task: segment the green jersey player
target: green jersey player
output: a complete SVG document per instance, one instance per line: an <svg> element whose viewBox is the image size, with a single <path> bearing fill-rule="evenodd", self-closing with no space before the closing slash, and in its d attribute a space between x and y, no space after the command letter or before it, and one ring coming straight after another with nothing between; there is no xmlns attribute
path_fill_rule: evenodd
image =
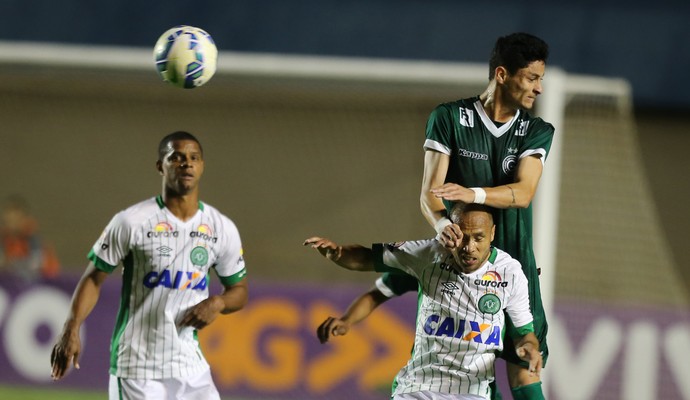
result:
<svg viewBox="0 0 690 400"><path fill-rule="evenodd" d="M534 318L535 333L539 338L545 361L548 355L546 340L547 324L541 300L538 272L532 247L532 216L531 205L554 134L553 126L528 114L536 98L541 92L549 46L542 40L526 33L515 33L498 39L490 60L489 87L479 96L439 105L431 114L426 129L424 172L421 194L421 209L426 219L437 231L442 242L452 248L460 241L446 216L452 202L479 203L496 207L496 245L520 261L529 282L530 305ZM503 356L507 362L509 383L516 399L543 399L541 384L536 376L526 373L524 365L512 350L515 346L507 346ZM515 327L508 318L508 329Z"/></svg>
<svg viewBox="0 0 690 400"><path fill-rule="evenodd" d="M233 222L214 208L198 200L199 182L205 168L201 145L192 134L178 131L164 137L159 144L158 171L162 177L162 195L138 203L115 215L89 253L89 264L75 290L70 313L51 355L52 377L57 380L63 377L71 364L78 368L81 349L79 334L80 327L97 302L102 283L119 265L123 265L122 296L111 343L109 399L142 398L143 393L154 398L221 399L212 380L208 364L200 351L196 331L212 323L219 314L227 314L243 308L247 300L247 288L240 236ZM224 288L221 294L209 295L208 281L211 268L215 270Z"/></svg>
<svg viewBox="0 0 690 400"><path fill-rule="evenodd" d="M487 206L475 204L458 204L451 211L451 227L460 237L458 245L451 249L436 239L403 242L391 244L374 244L372 248L356 245L341 246L327 239L316 237L308 238L304 244L312 247L343 268L359 271L397 271L416 277L420 292L418 304L414 346L411 357L395 378L393 389L393 400L424 399L489 399L492 394L490 386L494 379L494 363L497 352L502 351L505 325L505 313L511 317L517 329L513 331L516 355L528 364L528 374L538 378L542 361L529 307L528 284L519 262L504 252L491 246L495 232L491 211Z"/></svg>

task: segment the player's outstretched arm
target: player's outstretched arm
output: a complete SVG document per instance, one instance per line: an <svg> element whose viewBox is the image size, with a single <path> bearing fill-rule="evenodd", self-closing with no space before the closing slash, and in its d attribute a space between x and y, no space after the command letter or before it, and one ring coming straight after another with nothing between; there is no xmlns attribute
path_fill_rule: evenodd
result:
<svg viewBox="0 0 690 400"><path fill-rule="evenodd" d="M390 299L382 293L378 288L374 287L372 289L356 298L349 306L345 313L340 318L328 317L317 329L317 336L321 343L325 343L333 336L341 336L347 334L351 326L358 323L370 315L376 307Z"/></svg>
<svg viewBox="0 0 690 400"><path fill-rule="evenodd" d="M539 348L539 343L537 338L533 332L529 332L518 340L516 344L516 354L523 360L529 362L529 369L528 367L529 376L534 376L538 377L540 374L543 360Z"/></svg>
<svg viewBox="0 0 690 400"><path fill-rule="evenodd" d="M515 182L510 184L494 187L481 187L479 193L475 190L452 183L448 183L435 187L430 190L431 194L437 198L452 201L460 201L468 203L481 203L498 208L525 208L529 206L536 192L543 168L541 160L535 156L528 156L520 160L517 169Z"/></svg>
<svg viewBox="0 0 690 400"><path fill-rule="evenodd" d="M246 276L243 280L231 285L224 285L224 290L222 294L211 296L192 307L185 313L179 324L181 326L191 326L198 330L202 329L210 324L221 314L228 314L240 310L246 305L248 298L248 288Z"/></svg>
<svg viewBox="0 0 690 400"><path fill-rule="evenodd" d="M81 344L79 334L81 325L93 309L99 298L101 286L108 274L97 269L92 262L90 262L75 289L72 299L70 313L63 327L63 330L53 348L51 355L51 376L53 380L59 380L66 374L71 364L79 370L79 360L81 349Z"/></svg>
<svg viewBox="0 0 690 400"><path fill-rule="evenodd" d="M357 244L340 246L328 239L319 237L313 237L306 239L303 243L304 246L310 246L315 249L326 258L334 262L343 268L356 271L374 271L373 253L371 249Z"/></svg>

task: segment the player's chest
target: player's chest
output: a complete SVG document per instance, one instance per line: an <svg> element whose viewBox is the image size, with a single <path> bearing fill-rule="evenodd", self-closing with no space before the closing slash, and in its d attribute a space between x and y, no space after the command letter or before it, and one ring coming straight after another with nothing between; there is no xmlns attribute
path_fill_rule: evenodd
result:
<svg viewBox="0 0 690 400"><path fill-rule="evenodd" d="M144 226L138 233L131 248L134 256L138 261L139 266L146 270L161 271L168 269L205 272L210 266L214 264L217 257L220 239L213 224L201 222L180 224L173 221L167 220L158 222L154 225Z"/></svg>

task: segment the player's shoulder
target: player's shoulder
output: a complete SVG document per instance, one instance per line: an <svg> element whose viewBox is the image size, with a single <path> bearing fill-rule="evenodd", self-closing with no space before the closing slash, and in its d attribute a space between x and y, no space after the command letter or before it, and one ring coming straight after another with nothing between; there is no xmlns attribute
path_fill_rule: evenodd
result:
<svg viewBox="0 0 690 400"><path fill-rule="evenodd" d="M161 208L155 196L132 205L117 213L112 219L123 225L129 225L131 226L140 223L161 209Z"/></svg>
<svg viewBox="0 0 690 400"><path fill-rule="evenodd" d="M447 112L456 109L460 107L471 108L474 104L479 98L478 96L466 98L451 101L443 102L437 105L434 109L435 112Z"/></svg>
<svg viewBox="0 0 690 400"><path fill-rule="evenodd" d="M491 258L493 258L492 263L495 269L501 269L507 272L522 272L522 267L520 262L516 259L506 252L498 248L493 247L493 253Z"/></svg>
<svg viewBox="0 0 690 400"><path fill-rule="evenodd" d="M215 207L209 204L204 202L200 202L201 211L213 220L218 222L222 224L225 229L232 229L237 230L236 226L232 219L222 212Z"/></svg>
<svg viewBox="0 0 690 400"><path fill-rule="evenodd" d="M553 125L539 117L533 116L528 112L524 110L521 110L519 118L521 122L527 121L529 124L529 131L545 131L553 133L555 129Z"/></svg>

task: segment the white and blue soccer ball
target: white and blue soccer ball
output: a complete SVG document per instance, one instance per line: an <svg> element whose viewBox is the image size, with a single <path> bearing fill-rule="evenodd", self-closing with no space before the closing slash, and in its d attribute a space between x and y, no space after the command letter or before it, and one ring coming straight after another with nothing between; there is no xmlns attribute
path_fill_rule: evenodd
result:
<svg viewBox="0 0 690 400"><path fill-rule="evenodd" d="M177 87L190 89L201 86L208 82L215 73L218 53L217 48L211 36L205 30L192 26L180 25L168 30L159 37L154 49L154 55L157 71L163 80Z"/></svg>

